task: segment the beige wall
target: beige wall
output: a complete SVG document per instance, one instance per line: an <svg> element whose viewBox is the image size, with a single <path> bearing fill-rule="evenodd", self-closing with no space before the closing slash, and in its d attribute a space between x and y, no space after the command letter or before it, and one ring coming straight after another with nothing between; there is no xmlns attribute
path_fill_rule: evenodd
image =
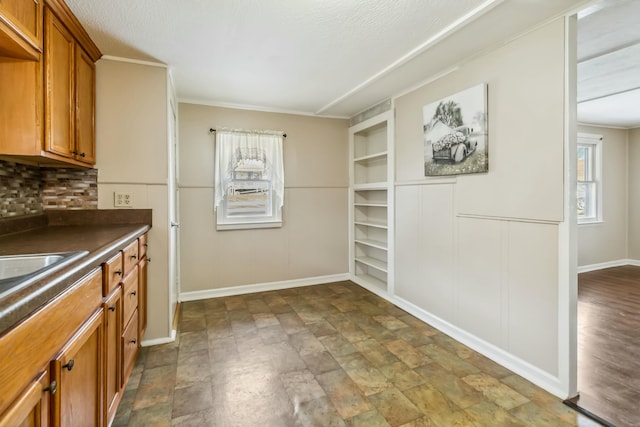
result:
<svg viewBox="0 0 640 427"><path fill-rule="evenodd" d="M584 224L578 226L578 266L583 266L618 261L628 258L627 251L627 146L628 130L588 126L580 125L577 132L601 135L603 136L602 150L603 222L595 224Z"/></svg>
<svg viewBox="0 0 640 427"><path fill-rule="evenodd" d="M348 272L347 218L348 178L348 122L344 120L318 118L286 114L261 112L188 104L179 104L179 184L181 293L213 290L222 288L343 274ZM272 229L216 231L213 204L214 148L215 137L207 131L212 127L283 130L288 134L284 144L285 193L282 228Z"/></svg>
<svg viewBox="0 0 640 427"><path fill-rule="evenodd" d="M100 60L97 64L97 98L96 113L97 153L99 176L100 182L109 182L167 184L167 173L168 169L166 144L167 138L167 69L163 68L110 60Z"/></svg>
<svg viewBox="0 0 640 427"><path fill-rule="evenodd" d="M640 128L636 128L629 131L629 152L628 156L629 162L629 192L628 249L628 255L631 259L640 261L640 170L637 166L640 162Z"/></svg>
<svg viewBox="0 0 640 427"><path fill-rule="evenodd" d="M167 339L171 334L171 319L169 303L168 198L167 175L168 168L167 143L167 68L103 59L97 62L97 89L96 122L98 185L98 207L102 209L113 208L114 191L132 192L134 208L151 208L153 212L153 226L149 233L149 256L154 260L149 264L148 301L148 328L143 341Z"/></svg>
<svg viewBox="0 0 640 427"><path fill-rule="evenodd" d="M499 359L517 365L521 373L536 371L535 377L551 389L559 390L558 261L559 225L563 218L564 106L564 19L559 19L467 64L454 72L395 100L396 112L396 217L395 294L420 308ZM488 84L489 173L438 180L426 180L423 175L422 105L483 82Z"/></svg>

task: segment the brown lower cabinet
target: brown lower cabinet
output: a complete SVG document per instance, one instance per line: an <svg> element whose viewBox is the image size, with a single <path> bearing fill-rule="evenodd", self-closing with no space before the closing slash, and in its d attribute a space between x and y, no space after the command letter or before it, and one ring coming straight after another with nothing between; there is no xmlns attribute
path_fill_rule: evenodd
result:
<svg viewBox="0 0 640 427"><path fill-rule="evenodd" d="M106 427L112 422L138 353L142 336L140 324L147 321L140 318L141 309L146 303L141 300L140 289L146 289L146 265L144 274L139 274L139 263L125 263L116 256L111 258L100 268L94 270L15 327L0 335L0 427L46 426L59 427ZM137 260L137 250L132 253L133 243L119 251L119 257L128 256L130 260ZM112 284L104 284L105 279L117 282ZM109 295L104 295L103 290L110 290ZM115 274L121 268L123 275Z"/></svg>
<svg viewBox="0 0 640 427"><path fill-rule="evenodd" d="M11 407L7 409L0 419L0 426L5 427L45 427L49 426L49 394L52 385L49 376L49 371L47 370L37 375ZM53 384L53 390L58 385Z"/></svg>
<svg viewBox="0 0 640 427"><path fill-rule="evenodd" d="M101 402L104 371L102 364L104 339L103 334L104 313L101 307L81 328L67 344L60 354L51 363L51 378L57 382L58 391L53 396L52 426L102 426Z"/></svg>

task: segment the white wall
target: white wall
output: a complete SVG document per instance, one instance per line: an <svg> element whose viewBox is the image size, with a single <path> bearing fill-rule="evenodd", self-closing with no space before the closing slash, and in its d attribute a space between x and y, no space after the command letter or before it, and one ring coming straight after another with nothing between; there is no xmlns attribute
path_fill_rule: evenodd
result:
<svg viewBox="0 0 640 427"><path fill-rule="evenodd" d="M560 379L559 314L559 226L563 220L565 32L564 19L558 19L492 52L466 63L454 72L395 100L396 114L396 230L395 283L396 295L419 310L435 324L463 341L558 395L569 393ZM422 105L480 83L488 83L488 107L489 173L427 180L423 175Z"/></svg>
<svg viewBox="0 0 640 427"><path fill-rule="evenodd" d="M594 224L583 224L578 226L578 266L584 266L621 261L628 258L627 232L628 198L628 131L623 129L616 129L579 125L578 132L601 135L603 136L602 155L603 222Z"/></svg>
<svg viewBox="0 0 640 427"><path fill-rule="evenodd" d="M298 285L303 278L318 282L330 281L335 274L345 276L348 270L347 220L348 178L347 156L348 136L348 122L344 120L320 118L196 105L179 104L179 137L180 141L179 168L180 252L181 294L183 299L201 298L232 292L247 292L237 287L295 280ZM284 146L285 192L282 228L216 231L213 203L214 149L215 137L207 131L212 127L282 130L287 133Z"/></svg>
<svg viewBox="0 0 640 427"><path fill-rule="evenodd" d="M149 208L153 210L153 226L149 233L149 256L153 261L149 263L148 290L148 326L143 343L167 340L171 337L171 316L169 304L168 196L167 175L168 168L167 127L167 68L103 59L97 62L96 91L96 124L98 184L98 209L114 208L114 191L132 192L134 208Z"/></svg>

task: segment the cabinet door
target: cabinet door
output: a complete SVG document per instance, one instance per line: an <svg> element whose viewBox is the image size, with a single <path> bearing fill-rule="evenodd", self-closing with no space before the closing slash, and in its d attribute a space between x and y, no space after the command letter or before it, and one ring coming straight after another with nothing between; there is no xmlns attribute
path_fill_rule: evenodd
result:
<svg viewBox="0 0 640 427"><path fill-rule="evenodd" d="M92 60L81 47L76 46L75 75L76 101L76 109L75 113L76 121L75 147L76 159L89 164L93 164L96 162L94 113L95 109L95 65Z"/></svg>
<svg viewBox="0 0 640 427"><path fill-rule="evenodd" d="M102 364L103 344L103 311L101 307L80 329L65 346L60 354L52 363L52 376L57 380L58 390L54 397L54 404L52 418L54 427L62 426L69 427L102 426L103 415L101 402L104 372Z"/></svg>
<svg viewBox="0 0 640 427"><path fill-rule="evenodd" d="M122 323L122 300L121 296L122 292L119 286L105 302L104 306L105 314L105 369L106 376L105 381L105 400L106 416L105 425L109 425L116 413L118 404L120 400L121 382L121 351L120 347L121 343Z"/></svg>
<svg viewBox="0 0 640 427"><path fill-rule="evenodd" d="M138 271L138 266L136 265L130 273L122 280L123 294L123 326L126 327L138 306L139 299L138 278L139 280Z"/></svg>
<svg viewBox="0 0 640 427"><path fill-rule="evenodd" d="M45 147L47 151L67 157L72 157L75 134L73 128L75 107L73 74L75 41L72 35L50 10L45 9L45 85L46 89L45 96Z"/></svg>
<svg viewBox="0 0 640 427"><path fill-rule="evenodd" d="M140 345L138 337L138 317L137 312L135 312L122 334L122 381L124 386L127 382L133 369Z"/></svg>
<svg viewBox="0 0 640 427"><path fill-rule="evenodd" d="M139 264L138 286L139 292L138 301L139 331L138 335L141 341L142 339L147 327L147 297L148 259L145 255L141 260Z"/></svg>
<svg viewBox="0 0 640 427"><path fill-rule="evenodd" d="M49 396L56 393L57 383L50 383L48 369L46 371L38 375L34 381L30 383L27 387L8 409L0 417L0 427L45 427L49 425Z"/></svg>

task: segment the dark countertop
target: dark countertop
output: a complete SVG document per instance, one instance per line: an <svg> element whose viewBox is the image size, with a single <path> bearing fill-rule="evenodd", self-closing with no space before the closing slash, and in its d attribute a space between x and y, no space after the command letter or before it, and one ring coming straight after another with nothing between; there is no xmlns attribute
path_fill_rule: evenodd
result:
<svg viewBox="0 0 640 427"><path fill-rule="evenodd" d="M143 210L143 215L133 215L131 209L125 213L129 217L122 219L124 214L115 211L81 211L85 214L76 212L66 216L57 212L44 220L31 218L28 222L33 228L17 232L14 224L7 228L10 234L0 235L0 255L28 254L85 250L87 254L42 278L31 281L6 295L0 297L0 335L61 293L87 274L100 266L124 247L149 230L151 225L151 217L150 210Z"/></svg>

